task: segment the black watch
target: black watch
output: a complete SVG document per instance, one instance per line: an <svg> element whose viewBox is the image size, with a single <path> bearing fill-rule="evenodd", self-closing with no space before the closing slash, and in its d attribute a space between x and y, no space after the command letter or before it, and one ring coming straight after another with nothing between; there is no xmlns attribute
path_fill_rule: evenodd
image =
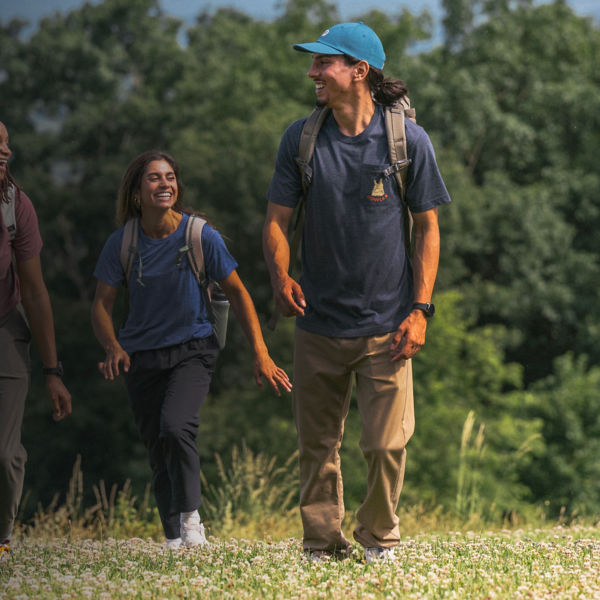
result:
<svg viewBox="0 0 600 600"><path fill-rule="evenodd" d="M415 302L412 306L413 311L415 309L421 310L427 318L433 317L435 313L435 308L433 303L423 303Z"/></svg>
<svg viewBox="0 0 600 600"><path fill-rule="evenodd" d="M62 377L64 373L63 365L59 360L56 367L43 367L43 371L44 375L55 375L59 377Z"/></svg>

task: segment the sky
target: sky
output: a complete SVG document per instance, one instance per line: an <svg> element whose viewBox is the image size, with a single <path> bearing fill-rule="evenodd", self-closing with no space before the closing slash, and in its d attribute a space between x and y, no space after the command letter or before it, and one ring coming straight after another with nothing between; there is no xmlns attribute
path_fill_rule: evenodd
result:
<svg viewBox="0 0 600 600"><path fill-rule="evenodd" d="M196 16L205 9L212 10L224 6L232 6L258 19L270 19L277 16L281 12L277 7L282 0L160 0L163 10L171 15L193 23ZM50 16L58 12L65 13L84 4L84 0L0 0L0 21L4 23L15 17L27 20L34 27L43 16ZM427 8L434 17L439 17L441 0L338 0L337 5L342 20L348 20L371 9L378 9L389 15L399 14L404 7L415 13ZM577 13L583 16L593 16L596 20L600 20L600 0L569 0L569 3ZM92 3L97 3L101 0L92 0Z"/></svg>

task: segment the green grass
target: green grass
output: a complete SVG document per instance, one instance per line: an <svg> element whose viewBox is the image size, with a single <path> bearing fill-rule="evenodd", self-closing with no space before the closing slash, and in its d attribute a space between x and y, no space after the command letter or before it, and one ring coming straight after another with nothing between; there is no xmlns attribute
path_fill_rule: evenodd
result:
<svg viewBox="0 0 600 600"><path fill-rule="evenodd" d="M355 557L340 561L308 562L302 554L300 540L296 538L280 541L231 539L227 541L211 538L211 548L164 551L161 544L150 539L104 540L57 538L44 540L27 537L18 540L10 557L0 568L1 597L9 599L80 598L106 599L121 598L279 598L283 599L310 598L376 599L381 598L515 598L600 598L600 531L594 527L555 527L546 529L415 536L402 540L397 561L366 565L357 546Z"/></svg>
<svg viewBox="0 0 600 600"><path fill-rule="evenodd" d="M338 600L403 598L444 599L578 599L600 598L600 529L597 523L562 514L558 522L546 523L543 512L511 513L504 523L491 523L470 509L461 514L437 507L405 506L398 511L403 538L395 561L366 565L360 548L356 546L354 556L342 561L309 562L302 553L300 516L293 492L298 487L293 456L281 466L262 454L255 455L244 446L234 450L228 468L220 460L219 483L205 486L206 500L201 509L211 542L211 548L164 551L162 529L148 490L138 499L127 482L122 489L106 488L103 482L93 487L95 503L84 507L83 480L79 459L74 466L73 477L61 502L58 494L48 508L40 507L32 520L17 525L12 553L0 565L0 596L1 600L52 599L168 599L175 598L228 599L282 599L329 598ZM356 523L356 516L349 510L343 528L349 534Z"/></svg>

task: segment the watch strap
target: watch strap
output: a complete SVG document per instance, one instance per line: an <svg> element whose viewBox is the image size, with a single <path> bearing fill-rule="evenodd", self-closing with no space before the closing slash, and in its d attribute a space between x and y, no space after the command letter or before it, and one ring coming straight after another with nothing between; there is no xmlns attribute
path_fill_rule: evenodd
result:
<svg viewBox="0 0 600 600"><path fill-rule="evenodd" d="M417 309L422 311L428 318L433 316L435 312L435 308L433 303L425 303L415 302L412 306L412 310Z"/></svg>
<svg viewBox="0 0 600 600"><path fill-rule="evenodd" d="M53 367L43 367L43 371L44 375L55 375L61 377L63 376L64 372L63 366L61 361L58 361L57 366Z"/></svg>

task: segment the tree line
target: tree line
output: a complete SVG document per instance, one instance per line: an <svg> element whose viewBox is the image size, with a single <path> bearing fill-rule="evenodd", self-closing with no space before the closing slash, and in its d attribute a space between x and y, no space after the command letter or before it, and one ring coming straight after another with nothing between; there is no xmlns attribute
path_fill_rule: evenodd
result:
<svg viewBox="0 0 600 600"><path fill-rule="evenodd" d="M426 51L413 53L414 44L432 39L432 18L427 14L370 12L356 16L378 31L387 53L386 74L405 80L420 124L430 133L453 203L440 210L442 253L435 299L437 309L425 347L414 362L417 431L410 443L403 502L457 509L459 493L468 494L481 513L496 518L538 507L550 514L600 511L600 327L598 228L600 224L600 176L595 162L600 151L600 34L597 22L575 15L564 1L534 6L532 2L444 0L444 42ZM35 349L34 374L24 427L24 442L29 452L25 514L66 486L74 459L80 453L87 481L120 482L129 477L138 490L148 478L144 450L136 437L123 385L104 383L95 366L102 357L89 323L95 261L114 224L116 193L123 170L134 155L154 147L170 152L180 164L188 204L208 214L227 241L265 323L272 307L270 285L260 246L268 186L281 133L290 122L309 113L315 99L306 56L291 49L293 43L317 38L326 27L340 20L335 3L324 0L287 1L280 16L269 23L232 9L200 13L190 28L162 12L156 0L107 0L45 19L30 37L23 37L23 21L0 22L0 118L9 128L14 158L10 169L36 205L45 243L42 260L56 315L58 342L74 404L74 416L64 424L51 424ZM204 409L198 445L209 482L215 471L215 452L225 456L243 441L253 449L286 459L296 447L290 402L255 388L251 377L250 352L234 322ZM353 441L359 438L359 419L352 408L347 425L343 464L348 505L357 506L362 496L362 456ZM291 372L292 321L281 321L277 330L266 334L272 355Z"/></svg>

